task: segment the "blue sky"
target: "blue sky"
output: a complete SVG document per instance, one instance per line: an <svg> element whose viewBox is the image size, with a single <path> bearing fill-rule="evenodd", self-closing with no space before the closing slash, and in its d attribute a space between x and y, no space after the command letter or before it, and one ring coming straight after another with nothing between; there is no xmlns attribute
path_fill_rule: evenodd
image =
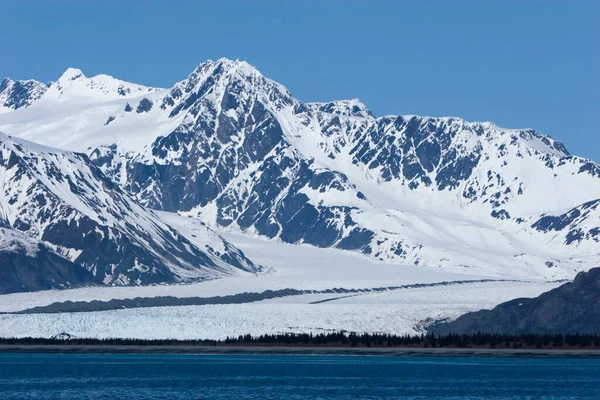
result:
<svg viewBox="0 0 600 400"><path fill-rule="evenodd" d="M509 128L532 127L563 141L572 153L600 160L600 1L402 1L258 1L118 1L106 0L66 1L0 0L0 37L2 41L0 75L20 79L54 80L69 66L80 68L89 76L100 73L147 85L167 87L184 78L202 61L223 57L243 59L256 66L263 74L284 84L298 98L305 101L320 101L358 97L377 115L393 114L450 115L472 120L488 120Z"/></svg>

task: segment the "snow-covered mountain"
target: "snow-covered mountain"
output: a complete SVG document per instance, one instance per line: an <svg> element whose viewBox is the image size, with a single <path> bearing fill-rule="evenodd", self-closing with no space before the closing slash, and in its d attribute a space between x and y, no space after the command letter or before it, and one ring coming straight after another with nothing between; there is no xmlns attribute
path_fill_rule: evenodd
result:
<svg viewBox="0 0 600 400"><path fill-rule="evenodd" d="M30 105L41 97L47 90L49 86L34 80L22 80L14 81L6 77L0 84L0 113L25 107Z"/></svg>
<svg viewBox="0 0 600 400"><path fill-rule="evenodd" d="M135 202L119 186L108 179L91 163L86 155L47 147L0 133L0 226L23 234L69 261L90 272L102 284L138 284L182 282L207 279L234 274L238 271L255 271L257 267L238 250L206 227L196 232L194 241L202 242L202 248L163 222L153 213ZM30 251L29 256L34 258L36 252ZM86 282L69 282L74 285ZM7 230L1 234L7 236Z"/></svg>
<svg viewBox="0 0 600 400"><path fill-rule="evenodd" d="M221 59L200 64L189 77L169 89L150 89L104 77L85 78L80 71L70 69L32 105L0 114L0 128L11 134L49 145L81 151L110 178L147 207L195 216L213 226L291 243L301 243L356 251L384 262L405 263L499 276L569 278L577 271L590 268L599 262L600 216L596 209L600 193L600 166L590 160L570 155L563 144L531 129L503 129L491 123L468 122L461 119L402 116L376 117L358 100L306 104L294 98L285 87L265 77L246 62ZM118 87L129 88L123 95Z"/></svg>
<svg viewBox="0 0 600 400"><path fill-rule="evenodd" d="M85 76L81 70L73 68L68 68L58 80L50 84L47 92L44 97L44 101L67 101L75 99L79 101L83 98L95 99L102 98L106 99L121 98L127 98L139 94L148 93L158 90L156 89L129 83L119 80L107 75L99 75L89 78Z"/></svg>

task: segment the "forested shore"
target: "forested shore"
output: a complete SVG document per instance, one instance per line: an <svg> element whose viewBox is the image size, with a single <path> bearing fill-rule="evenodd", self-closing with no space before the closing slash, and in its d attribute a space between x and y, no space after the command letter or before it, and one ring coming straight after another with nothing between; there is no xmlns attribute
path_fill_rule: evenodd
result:
<svg viewBox="0 0 600 400"><path fill-rule="evenodd" d="M471 335L458 335L454 334L442 335L402 335L337 332L314 334L285 333L255 336L246 335L218 340L132 339L116 338L101 339L93 338L80 338L63 334L53 338L0 338L0 345L69 345L92 346L189 346L207 347L211 346L228 347L244 346L269 347L329 347L352 348L408 348L513 349L600 349L600 334L542 335L503 335L482 333Z"/></svg>

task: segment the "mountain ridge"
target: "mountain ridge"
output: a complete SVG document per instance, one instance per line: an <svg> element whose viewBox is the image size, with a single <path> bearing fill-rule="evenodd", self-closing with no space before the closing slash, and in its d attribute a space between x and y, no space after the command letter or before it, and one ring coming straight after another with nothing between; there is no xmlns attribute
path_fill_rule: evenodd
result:
<svg viewBox="0 0 600 400"><path fill-rule="evenodd" d="M152 212L143 208L133 200L115 183L109 180L91 163L86 155L37 144L0 133L0 189L3 195L0 205L0 226L19 232L40 243L46 248L95 277L99 283L118 285L182 282L217 278L234 274L238 271L256 272L257 267L238 250L206 227L202 233L205 247L200 249L180 233L163 222ZM27 254L35 259L35 254Z"/></svg>
<svg viewBox="0 0 600 400"><path fill-rule="evenodd" d="M565 278L600 261L593 251L597 249L599 217L584 205L600 197L600 167L593 161L569 154L564 144L530 129L503 129L490 122L476 123L449 117L388 116L376 117L357 99L318 103L304 103L294 98L284 86L267 78L246 62L223 59L201 63L188 77L170 88L105 102L98 99L77 119L83 140L75 145L65 128L52 138L68 146L92 145L85 150L93 163L145 206L161 210L180 212L206 221L211 225L256 234L285 242L354 250L384 262L405 263L498 274L516 274L521 277L542 276L551 279ZM36 140L42 138L40 123L20 125L18 119L27 120L27 109L0 116L0 127L12 127L14 134ZM32 115L40 116L35 102L28 108ZM43 115L41 120L61 124L60 120ZM98 104L106 104L106 111L97 116ZM554 220L570 221L565 224L549 223ZM132 129L136 129L135 140L130 139Z"/></svg>

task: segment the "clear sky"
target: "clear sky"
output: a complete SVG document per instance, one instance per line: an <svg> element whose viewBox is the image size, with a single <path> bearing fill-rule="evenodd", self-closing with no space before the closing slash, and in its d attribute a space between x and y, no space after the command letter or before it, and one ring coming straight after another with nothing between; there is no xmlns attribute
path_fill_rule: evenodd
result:
<svg viewBox="0 0 600 400"><path fill-rule="evenodd" d="M491 121L508 128L535 128L564 142L572 153L600 160L600 1L585 0L419 1L336 0L306 1L226 1L0 0L0 75L20 79L56 80L68 66L80 68L88 76L103 73L145 85L167 87L184 78L202 61L223 57L243 59L254 65L265 75L286 85L295 97L308 102L359 97L376 115L413 114L436 116L457 116L470 120Z"/></svg>

